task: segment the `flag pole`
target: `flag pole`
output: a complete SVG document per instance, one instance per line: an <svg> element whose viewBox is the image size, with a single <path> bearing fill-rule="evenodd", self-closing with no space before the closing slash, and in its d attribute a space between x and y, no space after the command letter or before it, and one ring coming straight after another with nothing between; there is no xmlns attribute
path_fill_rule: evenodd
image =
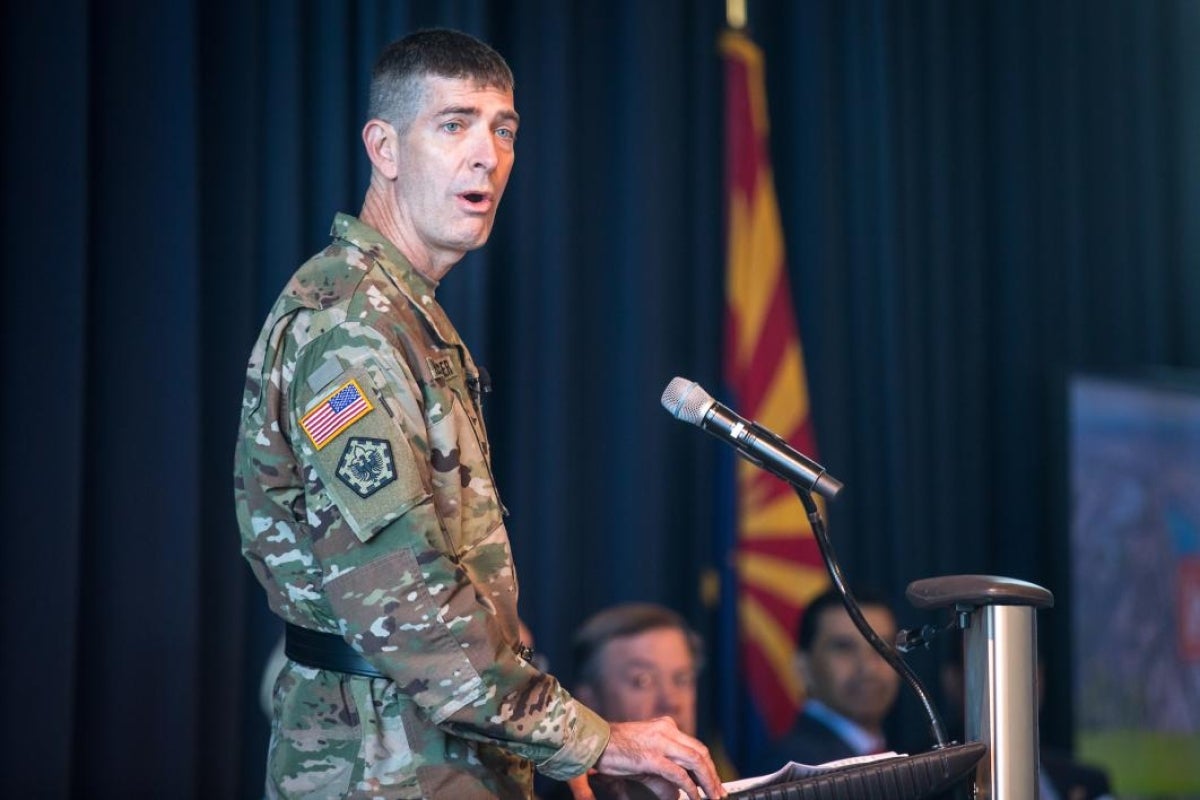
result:
<svg viewBox="0 0 1200 800"><path fill-rule="evenodd" d="M730 29L737 30L741 30L745 28L747 21L747 0L726 0L726 12L727 24Z"/></svg>

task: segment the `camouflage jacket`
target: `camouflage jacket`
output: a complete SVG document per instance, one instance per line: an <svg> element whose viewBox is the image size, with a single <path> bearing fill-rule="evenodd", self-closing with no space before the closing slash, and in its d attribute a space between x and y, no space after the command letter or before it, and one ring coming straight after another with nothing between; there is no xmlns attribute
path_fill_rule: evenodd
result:
<svg viewBox="0 0 1200 800"><path fill-rule="evenodd" d="M434 296L435 284L416 272L384 237L352 216L337 215L331 244L299 269L272 309L250 358L235 465L235 494L243 551L277 615L298 626L339 634L391 680L316 670L289 661L276 685L267 785L271 797L529 797L533 765L551 778L571 778L594 764L608 741L608 725L517 653L517 583L480 412L477 368Z"/></svg>

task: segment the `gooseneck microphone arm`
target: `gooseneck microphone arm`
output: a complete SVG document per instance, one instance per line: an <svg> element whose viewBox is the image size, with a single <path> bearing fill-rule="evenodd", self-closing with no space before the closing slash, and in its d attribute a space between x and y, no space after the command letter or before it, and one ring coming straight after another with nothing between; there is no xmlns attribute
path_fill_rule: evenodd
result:
<svg viewBox="0 0 1200 800"><path fill-rule="evenodd" d="M866 621L857 602L847 585L841 568L836 558L818 507L810 492L798 486L792 486L805 508L809 522L827 570L836 589L852 621L867 641L901 677L917 696L925 709L938 750L949 745L943 722L926 688L909 666L899 655L894 646L884 641Z"/></svg>
<svg viewBox="0 0 1200 800"><path fill-rule="evenodd" d="M754 422L744 419L714 399L696 383L677 376L668 384L661 398L662 405L676 418L695 425L733 446L740 455L790 484L802 502L827 571L849 615L861 634L917 695L927 714L938 750L948 745L945 727L924 685L891 644L885 642L867 623L856 600L849 590L827 534L824 523L812 493L816 492L832 501L843 488L843 484L827 473L823 467L790 447L785 440Z"/></svg>

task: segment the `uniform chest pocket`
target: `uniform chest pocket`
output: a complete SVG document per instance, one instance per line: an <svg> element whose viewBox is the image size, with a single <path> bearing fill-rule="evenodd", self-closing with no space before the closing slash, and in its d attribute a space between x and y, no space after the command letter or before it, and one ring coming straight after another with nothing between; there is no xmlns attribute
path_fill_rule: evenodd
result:
<svg viewBox="0 0 1200 800"><path fill-rule="evenodd" d="M439 388L432 393L429 416L431 477L435 499L451 549L460 557L502 524L502 512L485 445L486 441L482 423L468 407L460 393L450 388Z"/></svg>

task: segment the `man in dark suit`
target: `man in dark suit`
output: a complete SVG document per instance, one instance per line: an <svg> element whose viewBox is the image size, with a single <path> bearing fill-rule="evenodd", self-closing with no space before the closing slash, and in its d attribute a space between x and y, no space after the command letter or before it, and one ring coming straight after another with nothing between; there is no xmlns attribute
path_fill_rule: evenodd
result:
<svg viewBox="0 0 1200 800"><path fill-rule="evenodd" d="M897 696L900 676L875 651L855 626L836 591L831 588L814 599L802 614L797 634L796 664L807 698L791 729L774 744L756 772L774 771L788 761L809 764L819 764L850 757L887 751L883 723ZM883 595L858 589L854 594L868 623L884 641L894 641L896 633L896 618Z"/></svg>
<svg viewBox="0 0 1200 800"><path fill-rule="evenodd" d="M681 615L659 604L638 602L618 604L598 611L582 624L574 636L572 652L576 682L573 690L579 699L609 722L642 721L669 716L681 731L696 736L697 677L703 660L703 643ZM566 783L551 784L541 795L548 800L655 800L652 791L633 781L594 774L583 775Z"/></svg>

